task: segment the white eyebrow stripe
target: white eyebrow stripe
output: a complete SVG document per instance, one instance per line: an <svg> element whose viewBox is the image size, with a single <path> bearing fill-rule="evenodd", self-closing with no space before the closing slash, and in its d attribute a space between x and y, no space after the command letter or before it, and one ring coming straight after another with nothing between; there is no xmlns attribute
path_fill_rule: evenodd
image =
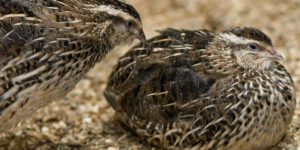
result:
<svg viewBox="0 0 300 150"><path fill-rule="evenodd" d="M126 20L128 20L134 18L127 13L121 10L119 10L110 5L101 5L99 6L95 6L93 7L89 6L86 8L84 9L91 11L95 13L104 12L108 13L109 15L118 16L119 16L125 19Z"/></svg>
<svg viewBox="0 0 300 150"><path fill-rule="evenodd" d="M235 34L225 33L221 33L220 36L229 40L235 43L243 44L252 43L259 43L258 41L245 38L236 36Z"/></svg>

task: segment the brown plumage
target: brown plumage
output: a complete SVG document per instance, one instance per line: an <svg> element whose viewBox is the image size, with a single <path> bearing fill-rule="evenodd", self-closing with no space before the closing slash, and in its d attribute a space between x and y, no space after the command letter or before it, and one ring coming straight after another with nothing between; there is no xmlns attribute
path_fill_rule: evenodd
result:
<svg viewBox="0 0 300 150"><path fill-rule="evenodd" d="M258 29L249 27L228 29L218 34L205 30L194 30L196 31L170 29L160 32L160 35L149 40L143 45L137 45L126 54L119 59L119 63L111 74L105 91L105 95L109 103L116 111L117 116L138 135L144 138L150 143L165 148L223 149L267 149L277 144L285 134L292 117L295 107L295 92L293 81L285 68L280 62L282 56L274 49L270 38Z"/></svg>
<svg viewBox="0 0 300 150"><path fill-rule="evenodd" d="M19 122L28 119L39 108L46 105L52 101L62 98L84 77L84 75L112 49L116 46L130 43L137 38L143 40L145 39L140 18L136 10L130 5L122 1L116 0L0 0L0 132L5 131Z"/></svg>

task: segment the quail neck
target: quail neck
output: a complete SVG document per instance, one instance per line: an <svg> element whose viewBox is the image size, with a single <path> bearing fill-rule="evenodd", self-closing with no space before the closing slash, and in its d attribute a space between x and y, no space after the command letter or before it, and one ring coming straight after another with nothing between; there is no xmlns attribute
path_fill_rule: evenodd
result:
<svg viewBox="0 0 300 150"><path fill-rule="evenodd" d="M5 131L20 122L32 116L35 111L51 102L62 98L84 77L86 73L110 51L116 46L124 44L129 44L135 39L145 40L141 19L137 11L129 4L123 1L115 0L0 0L0 123L0 132Z"/></svg>

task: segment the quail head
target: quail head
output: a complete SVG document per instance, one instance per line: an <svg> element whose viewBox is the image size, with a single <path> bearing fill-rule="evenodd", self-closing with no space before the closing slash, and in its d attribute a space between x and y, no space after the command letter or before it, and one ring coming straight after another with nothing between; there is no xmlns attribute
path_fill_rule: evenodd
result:
<svg viewBox="0 0 300 150"><path fill-rule="evenodd" d="M281 62L283 58L274 48L270 38L258 29L251 27L236 27L224 31L218 34L205 30L183 30L169 29L161 31L159 35L147 41L142 45L137 45L120 58L117 65L111 74L106 89L104 93L108 102L116 110L116 116L138 135L145 139L151 144L164 148L211 149L245 150L262 149L267 149L277 144L285 134L292 118L295 107L295 90L293 80Z"/></svg>
<svg viewBox="0 0 300 150"><path fill-rule="evenodd" d="M84 77L84 75L112 49L116 46L124 44L129 44L135 39L145 40L140 17L137 11L129 4L120 0L0 0L0 123L0 132L5 131L19 122L28 119L38 109L46 105L52 101L62 98Z"/></svg>

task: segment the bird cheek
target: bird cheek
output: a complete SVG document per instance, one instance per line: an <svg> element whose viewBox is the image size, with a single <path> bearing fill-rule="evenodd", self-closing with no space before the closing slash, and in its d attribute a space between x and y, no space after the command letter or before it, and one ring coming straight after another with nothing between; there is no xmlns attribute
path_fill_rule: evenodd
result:
<svg viewBox="0 0 300 150"><path fill-rule="evenodd" d="M135 36L138 35L138 30L136 29L131 28L130 30L129 28L129 32L133 35Z"/></svg>
<svg viewBox="0 0 300 150"><path fill-rule="evenodd" d="M123 33L127 31L126 26L123 25L123 24L119 24L115 26L116 31L120 33Z"/></svg>

